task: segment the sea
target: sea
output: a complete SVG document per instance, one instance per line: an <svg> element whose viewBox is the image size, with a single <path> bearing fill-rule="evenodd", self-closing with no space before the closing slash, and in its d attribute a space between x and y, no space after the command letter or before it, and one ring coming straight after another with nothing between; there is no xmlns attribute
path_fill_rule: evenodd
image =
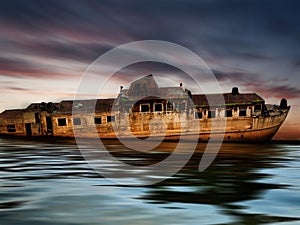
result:
<svg viewBox="0 0 300 225"><path fill-rule="evenodd" d="M162 177L157 172L151 175L150 167L164 161L173 154L174 147L179 143L173 142L163 142L151 151L143 152L133 151L121 143L113 141L108 141L103 145L107 148L111 158L102 159L98 158L92 164L81 151L98 150L86 140L86 149L79 148L76 140L67 139L9 138L0 137L0 224L65 224L69 225L82 224L144 224L148 225L157 224L199 224L204 225L247 224L251 225L272 224L289 225L300 224L300 147L299 143L272 142L264 144L237 144L223 143L211 164L204 170L199 170L199 165L206 144L200 143L196 144L195 151L185 164L174 173L168 176L162 171ZM139 169L132 172L124 173L124 168L119 166L116 161L130 165L127 170L135 166ZM122 174L121 181L105 173L100 173L104 167L115 174ZM96 163L101 164L101 168L94 167ZM139 179L136 183L125 182ZM152 184L147 183L150 177ZM164 171L164 166L159 168Z"/></svg>

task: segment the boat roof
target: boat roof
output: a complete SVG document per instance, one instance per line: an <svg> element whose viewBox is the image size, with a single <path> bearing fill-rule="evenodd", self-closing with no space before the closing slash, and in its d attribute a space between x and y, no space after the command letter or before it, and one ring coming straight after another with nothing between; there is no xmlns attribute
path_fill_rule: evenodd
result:
<svg viewBox="0 0 300 225"><path fill-rule="evenodd" d="M23 117L24 110L22 109L10 109L12 110L7 110L3 111L0 115L1 118L6 119L12 119L23 118Z"/></svg>
<svg viewBox="0 0 300 225"><path fill-rule="evenodd" d="M60 101L59 108L56 113L72 113L73 109L73 105L75 109L79 109L76 111L81 112L94 112L92 111L99 112L107 112L111 111L113 105L115 100L117 100L114 98L111 98L107 99L100 99L80 100L73 100L75 101L69 100L65 100L61 102Z"/></svg>
<svg viewBox="0 0 300 225"><path fill-rule="evenodd" d="M196 107L205 107L209 106L209 102L208 99L212 102L217 102L218 99L223 96L225 105L227 106L244 105L252 105L256 103L264 103L264 99L255 93L243 93L235 94L229 93L226 93L222 94L209 94L205 95L201 94L192 95L192 99Z"/></svg>
<svg viewBox="0 0 300 225"><path fill-rule="evenodd" d="M74 109L78 109L78 112L110 112L113 106L127 102L130 105L138 100L144 98L149 100L158 98L170 100L171 99L191 99L196 107L209 107L211 102L221 102L217 100L224 98L225 107L226 106L251 105L259 103L264 103L264 99L255 93L239 93L237 88L234 88L231 93L217 94L193 94L188 90L182 88L182 85L175 87L159 87L152 75L150 74L131 83L130 87L127 89L121 89L118 98L81 100L64 100L58 103L49 102L35 103L30 104L26 109L6 110L0 114L2 118L15 118L21 115L24 111L35 112L51 109L50 112L57 113L71 114L74 106Z"/></svg>

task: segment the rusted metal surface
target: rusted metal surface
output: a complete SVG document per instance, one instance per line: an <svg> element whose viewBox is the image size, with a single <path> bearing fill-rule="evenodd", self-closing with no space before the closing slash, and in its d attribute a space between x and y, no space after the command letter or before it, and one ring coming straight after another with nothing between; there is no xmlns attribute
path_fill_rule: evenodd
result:
<svg viewBox="0 0 300 225"><path fill-rule="evenodd" d="M121 88L119 95L114 99L104 99L65 101L57 103L33 103L25 109L11 110L6 110L0 114L0 134L26 136L51 136L73 137L75 133L83 137L96 137L107 138L136 136L142 138L151 135L158 136L162 135L169 139L179 139L181 134L188 138L190 134L199 133L199 141L206 141L210 138L220 138L219 130L223 130L226 123L224 140L229 142L238 141L252 142L269 140L273 137L285 119L289 111L286 100L282 100L280 105L268 105L259 95L252 93L240 94L236 88L230 93L223 94L225 105L209 106L207 100L219 97L215 95L193 95L187 90L182 90L182 85L177 87L158 87L152 74L136 81L131 84L129 89ZM213 129L214 134L210 135Z"/></svg>

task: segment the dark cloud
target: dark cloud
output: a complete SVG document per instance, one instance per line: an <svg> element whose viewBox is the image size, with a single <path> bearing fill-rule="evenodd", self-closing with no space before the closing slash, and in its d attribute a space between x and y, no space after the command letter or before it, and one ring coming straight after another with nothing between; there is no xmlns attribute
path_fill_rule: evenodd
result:
<svg viewBox="0 0 300 225"><path fill-rule="evenodd" d="M65 78L70 76L70 74L68 74L61 72L55 70L55 68L51 68L49 69L47 65L42 65L41 63L37 62L32 62L28 60L16 59L0 57L0 76L16 77L29 78L44 78L48 79L59 78Z"/></svg>
<svg viewBox="0 0 300 225"><path fill-rule="evenodd" d="M72 61L88 65L106 51L118 45L132 41L147 39L155 39L175 42L189 48L208 61L212 68L219 68L213 72L219 81L235 82L248 88L260 89L264 80L256 68L262 65L268 65L275 68L285 64L285 62L293 62L291 66L298 68L299 63L300 17L299 10L300 3L295 0L263 0L248 0L242 1L234 0L212 1L164 1L160 2L142 1L65 1L51 0L47 1L31 0L26 1L16 0L0 1L0 27L1 31L0 40L1 49L0 56L0 75L35 78L54 78L73 76L65 72L58 64L55 69L52 65L36 60L29 59L24 60L26 55L64 62ZM145 65L138 67L130 67L119 71L123 80L127 82L132 74L167 73L174 73L174 76L180 77L180 72L173 68L156 64L155 66ZM281 91L294 98L299 95L297 88L293 88L292 84L284 86L273 82L262 88L268 96ZM24 59L14 58L8 58L7 53L19 54ZM232 73L226 73L224 67L230 68L235 67ZM265 80L271 79L273 71L270 71ZM287 73L283 76L294 76Z"/></svg>
<svg viewBox="0 0 300 225"><path fill-rule="evenodd" d="M297 70L300 66L300 58L299 60L295 60L291 62L291 65L297 68Z"/></svg>
<svg viewBox="0 0 300 225"><path fill-rule="evenodd" d="M257 80L252 78L257 77L257 75L247 73L243 72L225 72L217 70L213 70L213 72L215 76L219 82L226 81L233 81L244 82L248 82L250 80Z"/></svg>
<svg viewBox="0 0 300 225"><path fill-rule="evenodd" d="M26 91L31 91L31 89L18 87L11 86L3 88L6 90L15 91L23 91L21 92Z"/></svg>
<svg viewBox="0 0 300 225"><path fill-rule="evenodd" d="M261 85L259 89L266 98L283 98L292 99L296 99L300 98L300 89L295 87L292 87L288 85L273 85L275 86L269 85Z"/></svg>
<svg viewBox="0 0 300 225"><path fill-rule="evenodd" d="M45 42L23 43L18 46L25 51L29 52L34 55L39 56L46 58L52 58L64 60L72 60L80 62L89 63L93 61L102 54L112 48L109 46L95 44L81 43L76 43L72 42L62 43L58 41L54 41L50 40L50 41Z"/></svg>
<svg viewBox="0 0 300 225"><path fill-rule="evenodd" d="M290 46L291 41L299 40L299 15L297 9L300 4L296 1L245 1L241 2L236 0L212 1L165 1L161 2L139 1L51 1L43 2L35 0L25 1L0 1L0 25L5 26L2 35L7 35L11 42L10 49L22 49L37 54L41 54L51 57L88 61L102 53L109 48L126 42L144 39L156 39L176 42L190 48L198 53L204 53L216 58L225 57L242 60L270 60L274 58L274 51L283 51L285 56L291 52L297 51ZM272 44L275 40L279 44Z"/></svg>
<svg viewBox="0 0 300 225"><path fill-rule="evenodd" d="M223 81L231 82L235 85L240 85L244 87L246 91L256 92L263 95L266 98L282 98L295 99L300 98L300 87L294 87L290 84L287 83L288 80L284 78L282 79L274 79L270 81L265 79L263 75L241 72L233 72L231 73L213 70L214 74L219 82L225 82Z"/></svg>
<svg viewBox="0 0 300 225"><path fill-rule="evenodd" d="M13 58L7 58L1 57L0 60L0 69L3 70L18 70L19 67L19 70L25 69L23 70L29 70L33 67L30 64L23 60L11 59Z"/></svg>

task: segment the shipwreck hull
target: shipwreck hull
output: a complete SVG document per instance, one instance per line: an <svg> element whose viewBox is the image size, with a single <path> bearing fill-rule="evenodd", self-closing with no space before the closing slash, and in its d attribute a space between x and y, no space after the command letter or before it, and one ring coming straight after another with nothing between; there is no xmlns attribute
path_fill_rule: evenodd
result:
<svg viewBox="0 0 300 225"><path fill-rule="evenodd" d="M194 140L206 142L211 139L220 139L226 142L266 142L273 137L287 116L290 109L286 99L282 99L279 105L266 104L264 99L255 93L239 93L238 88L234 87L231 92L219 94L193 94L181 84L176 87L160 87L151 74L131 83L128 89L121 87L117 98L81 100L65 100L58 103L32 103L26 109L6 110L0 114L0 135L21 136L42 136L88 138L117 139L122 138L137 140L141 139L166 140ZM224 101L211 101L220 99Z"/></svg>
<svg viewBox="0 0 300 225"><path fill-rule="evenodd" d="M272 138L276 133L280 127L280 125L272 127L271 127L258 130L253 130L249 131L249 130L233 132L225 132L225 134L211 134L213 135L207 134L202 134L200 133L199 137L199 141L207 141L210 139L219 139L223 137L223 142L243 142L250 143L248 142L255 143L261 143L266 142L272 139Z"/></svg>
<svg viewBox="0 0 300 225"><path fill-rule="evenodd" d="M261 143L266 142L271 140L276 133L280 127L278 124L277 126L256 130L232 131L223 133L223 132L208 133L206 132L195 133L191 132L183 133L175 133L164 135L159 135L141 134L141 133L134 135L134 139L138 138L142 140L149 138L154 141L163 139L165 141L177 141L181 140L186 141L193 141L196 137L198 140L198 142L207 142L211 140L226 142L231 142L242 143L240 142L249 143ZM109 134L100 134L99 137L102 139L125 139L129 140L133 137L123 134L124 135L116 135L114 132ZM95 138L99 136L82 135L80 137Z"/></svg>
<svg viewBox="0 0 300 225"><path fill-rule="evenodd" d="M83 125L79 127L70 127L68 130L64 128L64 132L58 132L54 129L52 136L57 137L96 138L107 139L134 139L134 140L151 138L151 140L177 141L180 140L189 141L197 139L200 142L206 142L210 140L221 140L224 142L242 142L251 143L266 142L272 139L286 118L290 109L289 106L286 110L281 110L280 114L256 117L251 117L235 119L212 119L200 121L198 120L189 120L185 121L183 126L172 124L175 129L168 129L168 127L164 129L165 133L160 133L163 129L159 126L150 132L150 130L145 131L137 130L135 124L139 124L140 127L149 127L149 122L143 117L144 122L136 122L132 128L126 121L124 127L114 126L106 127L106 129L99 127ZM1 135L18 136L29 136L24 132L16 132L12 133L3 134ZM50 136L47 134L39 134L34 136ZM120 120L124 123L124 117L119 117ZM222 127L222 124L226 124L226 128ZM118 119L114 122L118 124ZM195 129L196 126L199 129Z"/></svg>
<svg viewBox="0 0 300 225"><path fill-rule="evenodd" d="M64 129L64 132L58 132L55 129L52 136L57 137L96 138L107 139L118 139L122 138L127 139L146 139L150 137L153 141L158 140L173 141L184 140L188 141L198 139L199 142L206 142L212 139L221 140L225 142L251 142L255 143L260 142L266 142L272 139L286 118L290 109L289 107L283 111L282 109L280 114L266 116L241 118L237 119L212 119L200 121L192 119L185 121L183 126L177 125L178 121L174 120L167 120L172 122L173 129L169 129L167 125L166 129L162 129L161 124L150 131L149 129L145 130L138 130L136 124L139 124L138 127L149 127L150 120L148 121L143 117L143 121L138 121L134 123L132 127L126 121L124 127L116 126L111 126L104 129L101 127L89 126L85 125L78 127L69 127L69 129ZM27 136L26 132L16 132L5 134L3 135L18 136ZM124 123L124 117L120 117L115 121L115 125L119 123L118 120L120 120ZM38 136L47 136L49 135L39 134ZM158 115L156 119L160 118ZM226 124L226 128L224 129L225 124Z"/></svg>
<svg viewBox="0 0 300 225"><path fill-rule="evenodd" d="M201 132L196 132L192 130L189 131L181 129L173 130L166 130L166 133L162 134L158 132L130 132L130 136L127 132L113 133L115 132L107 133L98 133L95 137L99 137L102 139L116 139L121 138L128 139L132 138L145 139L150 138L154 141L163 139L165 141L179 141L177 140L191 141L196 139L200 142L206 142L210 140L215 140L217 141L230 142L261 143L266 142L271 140L278 130L286 118L290 109L288 108L279 115L268 116L264 117L252 118L244 119L242 123L238 120L234 121L227 121L226 129L220 130L220 126L215 129L208 129L208 124L210 127L212 123L211 121L207 121L200 125L200 131ZM240 124L244 129L234 129L236 126L236 124ZM82 135L88 137L88 135ZM217 124L219 122L214 122Z"/></svg>

